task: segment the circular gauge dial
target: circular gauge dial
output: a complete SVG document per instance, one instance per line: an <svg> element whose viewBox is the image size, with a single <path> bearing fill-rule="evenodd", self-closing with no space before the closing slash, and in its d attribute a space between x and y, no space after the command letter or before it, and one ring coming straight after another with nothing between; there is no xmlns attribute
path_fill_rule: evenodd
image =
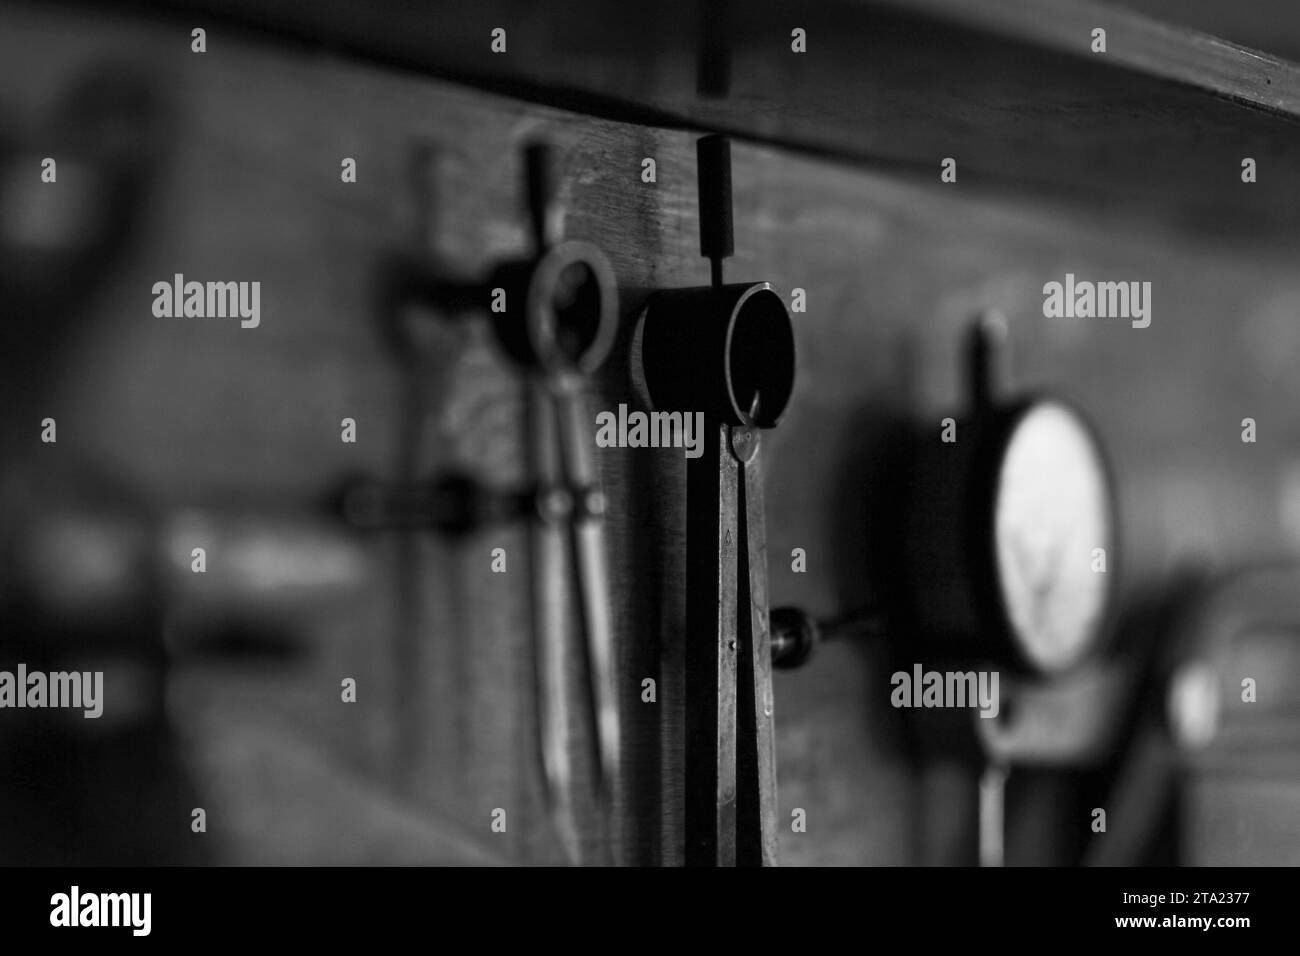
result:
<svg viewBox="0 0 1300 956"><path fill-rule="evenodd" d="M1099 448L1090 430L1075 412L1059 402L1044 401L1030 407L1014 424L998 470L994 506L994 551L997 585L1014 641L1032 664L1042 671L1058 671L1077 661L1097 636L1107 608L1109 575L1101 572L1096 549L1104 549L1108 559L1112 552L1112 505L1108 476Z"/></svg>

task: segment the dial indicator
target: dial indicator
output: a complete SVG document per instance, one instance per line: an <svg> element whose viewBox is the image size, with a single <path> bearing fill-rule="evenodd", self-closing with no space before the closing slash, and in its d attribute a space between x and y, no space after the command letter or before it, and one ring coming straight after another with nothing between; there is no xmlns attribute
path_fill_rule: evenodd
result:
<svg viewBox="0 0 1300 956"><path fill-rule="evenodd" d="M1065 403L1049 399L1035 402L1018 415L1010 429L997 471L993 505L993 551L997 592L1011 638L1031 665L1043 671L1060 671L1076 661L1092 645L1104 621L1110 582L1102 562L1112 554L1111 496L1107 472L1098 443L1082 418Z"/></svg>

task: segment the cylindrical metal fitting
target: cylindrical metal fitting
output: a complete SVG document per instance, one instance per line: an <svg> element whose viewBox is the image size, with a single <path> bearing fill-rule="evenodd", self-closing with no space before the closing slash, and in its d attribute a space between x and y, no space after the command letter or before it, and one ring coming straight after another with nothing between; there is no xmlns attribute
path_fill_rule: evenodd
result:
<svg viewBox="0 0 1300 956"><path fill-rule="evenodd" d="M657 293L648 298L642 329L642 362L645 384L655 408L662 411L702 412L713 422L771 428L778 424L791 398L795 377L795 341L791 318L783 299L768 282L673 290Z"/></svg>

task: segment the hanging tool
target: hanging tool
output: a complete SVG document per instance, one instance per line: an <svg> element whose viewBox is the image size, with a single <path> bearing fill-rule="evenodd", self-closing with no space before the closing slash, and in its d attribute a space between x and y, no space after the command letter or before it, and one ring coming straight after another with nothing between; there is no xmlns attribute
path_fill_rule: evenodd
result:
<svg viewBox="0 0 1300 956"><path fill-rule="evenodd" d="M447 317L484 310L497 288L505 291L506 310L489 314L500 345L524 373L527 388L528 484L522 489L498 490L465 475L448 475L412 488L361 482L345 491L342 509L352 523L368 528L421 526L446 534L465 534L485 523L529 516L538 752L547 803L568 858L577 864L584 857L578 822L582 769L575 765L567 689L570 607L575 608L581 651L582 711L587 730L580 740L591 742L588 764L603 831L596 839L616 861L614 818L618 801L620 729L603 526L606 501L595 463L584 394L589 376L602 364L612 343L617 323L617 287L611 266L597 247L585 241L560 239L554 207L550 147L532 143L525 152L527 200L535 255L499 264L484 281L459 281L425 271L404 276L402 297L429 300Z"/></svg>
<svg viewBox="0 0 1300 956"><path fill-rule="evenodd" d="M1059 675L1095 655L1104 645L1110 622L1118 556L1117 499L1111 466L1098 432L1077 405L1054 391L1037 391L1008 396L1000 395L1007 321L997 312L986 312L968 329L966 352L972 412L951 424L947 435L926 435L911 469L901 545L902 586L908 629L924 636L929 653L994 661L1020 674Z"/></svg>
<svg viewBox="0 0 1300 956"><path fill-rule="evenodd" d="M721 265L733 250L730 144L724 137L710 136L698 141L701 253L711 261L711 286L654 293L648 300L642 328L642 366L648 393L657 410L704 413L706 426L702 456L687 463L685 857L688 865L775 865L777 861L775 751L760 434L778 423L793 391L795 363L793 327L784 302L768 282L724 285Z"/></svg>

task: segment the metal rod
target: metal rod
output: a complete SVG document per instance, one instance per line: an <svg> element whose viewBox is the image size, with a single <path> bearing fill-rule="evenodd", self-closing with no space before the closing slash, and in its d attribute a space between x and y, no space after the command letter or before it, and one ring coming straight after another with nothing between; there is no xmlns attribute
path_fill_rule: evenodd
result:
<svg viewBox="0 0 1300 956"><path fill-rule="evenodd" d="M726 136L705 136L697 141L697 165L700 241L700 254L709 259L711 268L711 284L718 289L723 283L723 261L734 253L734 235L732 199L730 141Z"/></svg>
<svg viewBox="0 0 1300 956"><path fill-rule="evenodd" d="M1002 867L1005 861L1005 798L1006 782L1009 771L1004 765L990 763L984 770L979 785L979 862L981 867Z"/></svg>

